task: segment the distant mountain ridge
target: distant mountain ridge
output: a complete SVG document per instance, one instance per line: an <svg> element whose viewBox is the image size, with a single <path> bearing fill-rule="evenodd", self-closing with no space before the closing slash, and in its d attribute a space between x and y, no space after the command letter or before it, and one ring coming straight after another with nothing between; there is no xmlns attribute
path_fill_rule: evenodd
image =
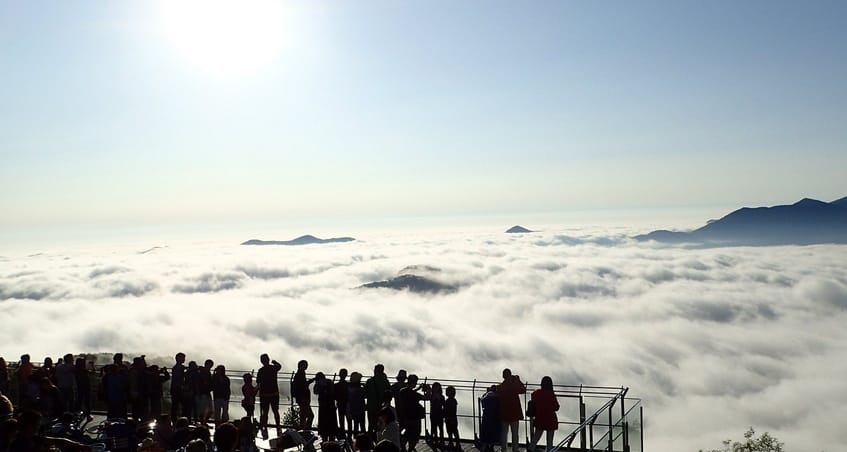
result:
<svg viewBox="0 0 847 452"><path fill-rule="evenodd" d="M310 235L304 235L292 240L286 241L268 241L253 239L241 243L241 245L285 245L289 246L313 244L338 243L349 242L357 239L350 237L340 237L323 239Z"/></svg>
<svg viewBox="0 0 847 452"><path fill-rule="evenodd" d="M705 226L689 232L658 230L634 237L638 240L652 240L669 243L702 243L714 245L750 245L755 246L778 245L805 245L831 243L847 243L847 197L829 203L809 198L805 198L791 205L780 205L771 207L741 208L717 220L709 221Z"/></svg>

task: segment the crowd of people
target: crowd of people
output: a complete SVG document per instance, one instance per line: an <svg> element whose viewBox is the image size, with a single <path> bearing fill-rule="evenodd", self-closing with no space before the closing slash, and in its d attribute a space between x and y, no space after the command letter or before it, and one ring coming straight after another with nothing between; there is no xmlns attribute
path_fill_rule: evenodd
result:
<svg viewBox="0 0 847 452"><path fill-rule="evenodd" d="M137 423L156 420L158 446L167 451L187 447L192 440L204 440L203 435L188 435L194 426L215 426L215 437L222 426L243 440L235 442L236 449L247 452L255 449L254 438L258 432L264 440L268 438L268 428L275 428L281 436L279 373L283 366L265 354L260 356L261 366L255 374L242 374L241 401L245 416L230 424L229 406L232 386L225 367L210 360L187 362L185 353L177 353L171 368L148 365L143 354L126 363L122 354L117 353L111 363L99 369L99 383L92 385L97 374L93 362L67 353L54 364L48 356L39 367L34 366L29 355L22 355L15 371L18 398L15 413L37 413L40 419L55 419L72 410L91 419L92 389L105 406L108 418L121 418ZM421 384L417 375L399 370L392 384L382 364L374 365L372 376L364 380L360 372L341 369L331 379L321 371L308 378L308 361L300 360L290 383L293 416L300 431L311 431L316 417L312 408L312 395L317 397L317 433L325 444L341 441L354 441L359 450L414 451L422 435L421 424L428 414L424 402L429 406L429 429L424 436L432 447L441 450L461 450L456 388L438 383ZM480 436L477 445L482 451L492 451L498 443L502 452L508 451L510 430L512 452L518 451L518 423L525 417L520 395L526 394L526 384L505 368L502 383L491 386L481 398ZM550 377L543 377L540 388L532 393L526 412L534 428L528 449L532 450L545 432L548 451L552 447L553 435L558 426L557 412L559 407ZM5 360L0 357L0 394L9 395L10 375ZM170 408L163 414L163 396L168 382ZM15 450L11 441L0 441L0 452ZM259 404L258 421L254 417L257 397ZM207 434L205 438L210 445L213 435ZM268 423L272 413L274 423Z"/></svg>

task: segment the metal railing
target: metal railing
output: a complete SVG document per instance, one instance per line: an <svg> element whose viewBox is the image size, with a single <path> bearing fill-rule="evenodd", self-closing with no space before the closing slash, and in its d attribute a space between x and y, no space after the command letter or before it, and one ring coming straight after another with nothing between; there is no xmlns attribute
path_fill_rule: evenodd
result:
<svg viewBox="0 0 847 452"><path fill-rule="evenodd" d="M625 398L629 388L621 387L585 385L554 385L554 390L561 407L558 413L559 427L554 437L554 446L550 452L602 450L612 452L641 452L643 444L643 412L640 399ZM429 384L440 382L444 390L449 385L456 389L461 440L465 442L479 442L481 411L480 398L491 385L498 385L500 381L473 379L435 378L421 375L418 383ZM241 410L241 392L242 374L249 373L256 374L255 370L248 371L230 369L225 372L230 379L231 396L229 401L230 415ZM290 405L295 405L289 388L295 372L289 371L278 373L280 400ZM93 408L105 408L96 396L103 366L97 365L91 373ZM521 424L524 441L523 446L529 446L533 428L530 419L525 419ZM524 382L527 388L526 394L521 395L524 410L533 390L540 388L539 384ZM429 403L425 403L424 433L431 434ZM165 387L163 393L163 411L167 413L170 402L169 390ZM327 379L334 382L338 381L338 374L324 373ZM11 364L9 375L14 375L15 364ZM626 401L633 401L633 407L626 409ZM620 408L620 415L615 414L615 407ZM315 373L308 372L307 377L314 377ZM363 383L371 376L362 376ZM579 438L578 446L572 445ZM314 402L312 408L320 408ZM13 392L16 385L12 381ZM472 431L473 438L467 434Z"/></svg>

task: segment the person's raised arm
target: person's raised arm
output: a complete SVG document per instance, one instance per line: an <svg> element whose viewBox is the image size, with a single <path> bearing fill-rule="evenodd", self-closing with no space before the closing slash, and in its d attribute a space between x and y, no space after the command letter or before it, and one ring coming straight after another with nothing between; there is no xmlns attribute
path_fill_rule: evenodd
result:
<svg viewBox="0 0 847 452"><path fill-rule="evenodd" d="M280 363L275 360L272 360L271 362L274 368L278 371L280 371L282 367Z"/></svg>

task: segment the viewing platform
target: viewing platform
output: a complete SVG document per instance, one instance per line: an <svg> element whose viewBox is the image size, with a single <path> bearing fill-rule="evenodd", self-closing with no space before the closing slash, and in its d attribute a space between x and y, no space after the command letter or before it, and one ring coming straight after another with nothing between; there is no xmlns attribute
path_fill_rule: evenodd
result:
<svg viewBox="0 0 847 452"><path fill-rule="evenodd" d="M554 392L560 406L558 413L558 428L554 436L552 452L589 451L640 452L644 450L642 400L628 396L629 387L554 384ZM463 451L478 451L480 446L482 410L480 399L489 387L501 383L493 380L436 378L420 375L419 384L430 385L438 381L444 388L454 386L458 405L459 433ZM294 404L290 393L294 372L279 372L280 406L281 429L298 428L285 422L292 416ZM228 407L230 420L237 420L246 414L241 404L242 376L250 371L229 369L226 373L230 380L231 394ZM416 448L418 452L442 452L431 436L429 401L423 401L426 414L422 421L421 440ZM105 414L105 405L97 396L103 365L91 368L92 404L93 412L99 415ZM525 417L519 424L519 449L528 451L532 430L531 420ZM524 414L532 392L540 387L538 382L524 381L527 393L520 396ZM257 438L257 447L270 451L277 425L270 424L268 439ZM14 403L18 401L15 367L13 363L8 370L11 378L10 395ZM170 409L169 383L165 383L162 410L167 414ZM312 427L317 428L318 398L313 395L311 404L316 420ZM537 445L537 450L544 450L546 438L543 434ZM332 382L338 381L338 374L324 374ZM259 408L257 400L254 416L258 418ZM316 374L308 372L307 376L312 379ZM362 383L370 377L363 374ZM272 414L268 422L274 422Z"/></svg>

